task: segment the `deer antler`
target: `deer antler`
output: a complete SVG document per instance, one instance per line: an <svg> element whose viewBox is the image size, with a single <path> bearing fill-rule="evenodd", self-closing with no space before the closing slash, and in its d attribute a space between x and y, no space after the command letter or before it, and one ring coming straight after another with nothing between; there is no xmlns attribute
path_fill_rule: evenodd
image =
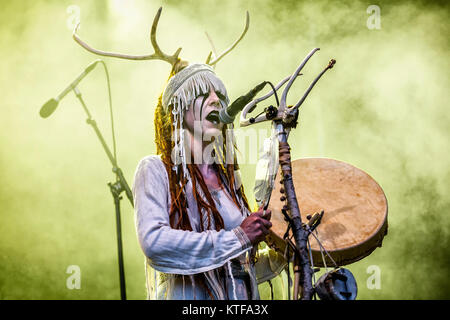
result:
<svg viewBox="0 0 450 320"><path fill-rule="evenodd" d="M79 22L73 32L73 39L84 48L89 51L97 55L112 57L123 59L134 60L162 60L170 63L175 71L179 71L180 70L187 65L187 62L182 60L178 57L181 50L179 47L176 52L172 55L168 55L162 52L156 41L156 31L159 19L162 11L162 7L160 7L154 19L151 30L150 39L155 52L149 55L132 55L117 53L109 52L98 50L93 48L83 41L80 38L76 33L79 27Z"/></svg>
<svg viewBox="0 0 450 320"><path fill-rule="evenodd" d="M210 61L213 54L214 54L214 60L217 56L217 52L213 42L211 38L207 32L205 32L205 33L207 37L209 42L210 42L212 49L209 54L207 59L205 63L208 64L209 64Z"/></svg>
<svg viewBox="0 0 450 320"><path fill-rule="evenodd" d="M247 10L246 15L246 22L245 27L240 37L227 49L221 54L214 59L213 61L209 61L210 59L211 53L210 56L208 58L206 63L212 66L214 65L219 61L227 54L233 50L236 46L242 39L245 35L249 27L249 14ZM211 43L212 43L211 39L209 39Z"/></svg>

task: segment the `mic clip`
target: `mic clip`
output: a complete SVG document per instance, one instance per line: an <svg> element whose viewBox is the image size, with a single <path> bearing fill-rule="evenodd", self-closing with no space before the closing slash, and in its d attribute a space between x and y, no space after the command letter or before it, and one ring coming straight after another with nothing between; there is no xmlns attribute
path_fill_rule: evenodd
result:
<svg viewBox="0 0 450 320"><path fill-rule="evenodd" d="M278 109L272 105L268 106L270 107L265 108L266 116L267 119L270 120L274 119L277 115L278 113Z"/></svg>
<svg viewBox="0 0 450 320"><path fill-rule="evenodd" d="M265 113L266 119L269 120L275 119L278 113L278 109L272 105L269 105L271 106L267 107L260 113L254 117L249 118L249 122L252 124L254 123L257 117L264 113ZM254 107L253 108L254 110Z"/></svg>

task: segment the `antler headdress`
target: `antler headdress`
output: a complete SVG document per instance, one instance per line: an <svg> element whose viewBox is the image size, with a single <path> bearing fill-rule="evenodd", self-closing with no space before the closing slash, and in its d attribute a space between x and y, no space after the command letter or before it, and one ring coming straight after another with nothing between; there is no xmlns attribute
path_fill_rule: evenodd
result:
<svg viewBox="0 0 450 320"><path fill-rule="evenodd" d="M88 51L97 55L132 60L161 60L170 63L173 69L174 73L176 73L180 71L188 65L188 62L180 59L179 55L182 48L178 48L173 55L167 55L161 50L156 40L156 31L162 9L162 7L160 7L153 21L150 36L151 43L154 49L154 53L149 55L132 55L117 53L103 51L92 48L77 35L77 31L79 27L79 23L75 28L73 32L73 39ZM244 30L240 36L231 46L218 56L211 61L212 52L210 52L206 61L206 64L212 66L216 65L224 56L233 50L246 34L249 26L249 14L247 11L246 16L246 22Z"/></svg>
<svg viewBox="0 0 450 320"><path fill-rule="evenodd" d="M185 111L196 96L202 93L208 92L210 86L221 92L225 98L221 103L225 108L229 101L227 96L225 87L220 79L216 78L213 68L223 57L232 51L243 38L248 30L249 26L249 13L246 11L246 20L244 29L240 36L232 45L219 55L214 54L214 58L212 59L213 52L211 51L206 60L205 64L190 64L186 61L179 58L181 48L178 48L173 55L169 55L163 52L159 46L156 39L156 31L160 16L162 11L162 7L160 7L153 21L150 34L150 39L155 53L144 55L133 55L103 51L93 48L85 42L78 36L77 32L79 25L78 23L73 32L73 39L84 48L90 52L98 55L123 59L140 61L145 60L160 60L168 62L172 67L172 74L175 74L169 81L163 94L163 106L165 111L169 110L169 105L172 105L174 133L174 147L172 155L173 164L182 164L185 177L189 178L188 170L186 170L186 157L184 145L184 135L183 120ZM214 49L211 39L207 35L210 42ZM174 168L178 173L178 165Z"/></svg>

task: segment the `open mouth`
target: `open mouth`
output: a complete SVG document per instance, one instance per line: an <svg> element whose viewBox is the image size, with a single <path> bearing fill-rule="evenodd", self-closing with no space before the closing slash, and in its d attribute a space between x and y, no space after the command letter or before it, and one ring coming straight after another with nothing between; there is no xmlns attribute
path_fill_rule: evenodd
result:
<svg viewBox="0 0 450 320"><path fill-rule="evenodd" d="M205 119L217 125L218 124L220 123L219 114L219 112L215 110L213 111L212 111L207 115Z"/></svg>

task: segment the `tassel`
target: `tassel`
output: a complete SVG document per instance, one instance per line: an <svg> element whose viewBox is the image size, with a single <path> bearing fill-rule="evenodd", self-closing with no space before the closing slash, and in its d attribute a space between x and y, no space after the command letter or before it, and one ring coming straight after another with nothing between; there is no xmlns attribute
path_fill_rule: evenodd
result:
<svg viewBox="0 0 450 320"><path fill-rule="evenodd" d="M196 290L195 279L193 275L189 275L191 282L193 293L193 300L196 300Z"/></svg>
<svg viewBox="0 0 450 320"><path fill-rule="evenodd" d="M206 279L210 287L213 292L216 299L220 300L224 300L225 298L225 291L223 287L220 283L218 279L220 279L220 278L217 273L217 270L211 270L209 271L204 273Z"/></svg>
<svg viewBox="0 0 450 320"><path fill-rule="evenodd" d="M182 281L183 285L182 288L182 292L183 300L185 300L185 278L183 274L182 277Z"/></svg>
<svg viewBox="0 0 450 320"><path fill-rule="evenodd" d="M236 300L237 300L236 292L235 281L232 272L230 259L229 261L228 259L227 263L227 267L232 284L233 295L233 299Z"/></svg>

